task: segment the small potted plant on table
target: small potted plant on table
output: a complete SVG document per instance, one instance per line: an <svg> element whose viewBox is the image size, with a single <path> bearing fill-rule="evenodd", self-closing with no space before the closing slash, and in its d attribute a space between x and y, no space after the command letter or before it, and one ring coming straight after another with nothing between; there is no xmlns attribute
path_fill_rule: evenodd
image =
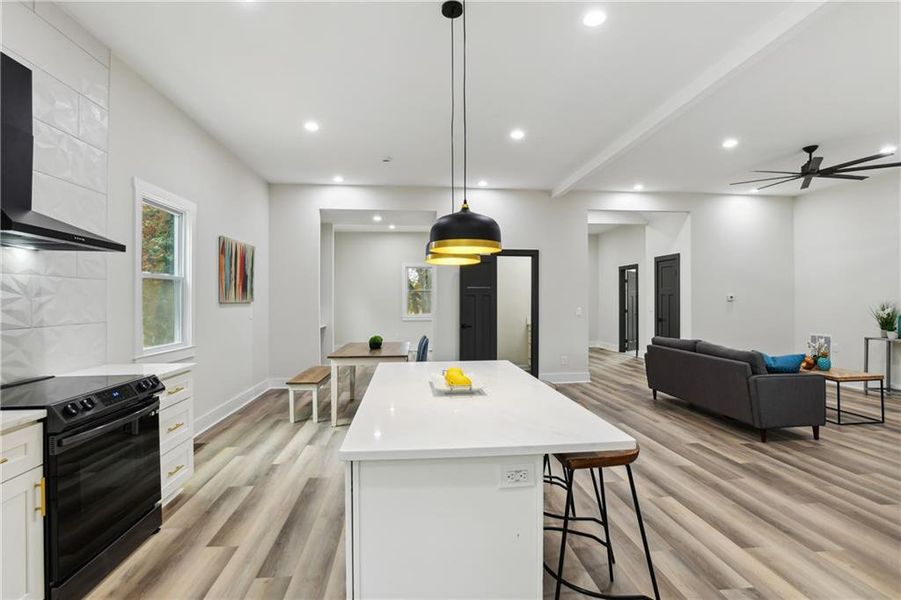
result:
<svg viewBox="0 0 901 600"><path fill-rule="evenodd" d="M375 335L369 338L369 346L370 350L376 350L381 349L383 341L382 337L378 335Z"/></svg>
<svg viewBox="0 0 901 600"><path fill-rule="evenodd" d="M898 336L896 329L898 318L898 310L894 303L888 302L884 302L869 310L880 328L881 337L897 338Z"/></svg>

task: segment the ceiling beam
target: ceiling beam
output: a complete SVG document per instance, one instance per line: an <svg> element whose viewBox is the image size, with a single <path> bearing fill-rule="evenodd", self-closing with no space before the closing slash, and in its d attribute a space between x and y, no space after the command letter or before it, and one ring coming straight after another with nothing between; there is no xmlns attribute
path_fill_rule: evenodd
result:
<svg viewBox="0 0 901 600"><path fill-rule="evenodd" d="M551 197L558 197L567 193L587 177L614 159L644 140L665 124L710 93L720 84L754 59L760 56L777 42L798 28L802 22L830 2L827 0L794 3L771 22L743 40L729 52L639 121L568 175L553 188Z"/></svg>

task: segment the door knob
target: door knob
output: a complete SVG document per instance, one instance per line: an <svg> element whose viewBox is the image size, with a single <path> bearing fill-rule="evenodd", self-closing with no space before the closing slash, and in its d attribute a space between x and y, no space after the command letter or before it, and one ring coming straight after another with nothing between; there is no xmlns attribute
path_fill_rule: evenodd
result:
<svg viewBox="0 0 901 600"><path fill-rule="evenodd" d="M471 324L461 323L461 329L471 328L472 326Z"/></svg>

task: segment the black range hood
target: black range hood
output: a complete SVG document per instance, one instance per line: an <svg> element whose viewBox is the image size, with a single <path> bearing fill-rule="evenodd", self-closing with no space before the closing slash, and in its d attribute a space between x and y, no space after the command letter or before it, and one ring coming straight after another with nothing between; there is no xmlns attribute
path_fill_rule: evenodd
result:
<svg viewBox="0 0 901 600"><path fill-rule="evenodd" d="M33 137L32 120L32 74L30 70L3 53L0 68L0 143L0 223L0 245L38 250L125 251L124 245L42 214L32 210Z"/></svg>

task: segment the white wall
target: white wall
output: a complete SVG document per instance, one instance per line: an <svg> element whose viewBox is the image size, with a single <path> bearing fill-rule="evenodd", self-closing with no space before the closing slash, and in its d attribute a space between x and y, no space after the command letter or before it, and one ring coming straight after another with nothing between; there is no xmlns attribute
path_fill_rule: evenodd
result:
<svg viewBox="0 0 901 600"><path fill-rule="evenodd" d="M109 361L130 363L135 355L133 327L134 313L134 204L133 177L137 177L197 204L194 295L195 303L195 411L200 429L232 409L242 394L265 381L269 373L269 209L267 184L130 68L114 57L111 64L110 93L109 185L111 191L109 235L128 244L128 253L109 257ZM217 239L221 234L255 245L254 303L248 304L219 305L217 293ZM319 300L318 286L311 296L315 315ZM318 352L318 335L304 342ZM292 364L292 374L313 363ZM318 279L318 246L312 275Z"/></svg>
<svg viewBox="0 0 901 600"><path fill-rule="evenodd" d="M863 367L863 336L879 336L878 327L867 309L883 301L892 301L901 304L901 283L898 269L901 253L899 220L901 189L899 173L886 173L862 182L839 186L797 197L794 201L794 243L796 294L794 300L794 351L804 351L808 333L828 333L833 335L833 362L836 366L857 370ZM884 370L884 347L882 343L871 343L870 369L880 372ZM895 388L901 384L901 361L896 361L893 371ZM901 353L901 346L895 345L896 356Z"/></svg>
<svg viewBox="0 0 901 600"><path fill-rule="evenodd" d="M527 323L531 322L532 262L531 257L511 256L498 256L497 261L497 358L503 360L508 360L519 366L525 367L530 365Z"/></svg>
<svg viewBox="0 0 901 600"><path fill-rule="evenodd" d="M13 3L2 4L2 50L33 71L34 150L33 207L43 213L95 233L124 241L107 227L107 124L109 100L109 51L52 4ZM0 287L2 291L0 381L11 381L42 374L58 374L103 363L107 355L107 254L91 252L42 252L3 247L0 265Z"/></svg>
<svg viewBox="0 0 901 600"><path fill-rule="evenodd" d="M619 266L639 264L639 278L645 277L647 268L645 257L645 225L623 225L598 235L598 341L600 346L617 351L619 347ZM644 286L639 279L639 307L647 305L647 298L653 298L653 294L648 292L653 288ZM639 328L639 341L645 333L640 317ZM640 316L646 312L640 308Z"/></svg>
<svg viewBox="0 0 901 600"><path fill-rule="evenodd" d="M403 320L402 267L403 263L423 263L428 234L412 232L338 232L334 235L335 346L350 342L367 341L372 335L380 335L387 341L409 341L414 348L422 335L430 337L430 345L440 346L442 341L436 338L432 320ZM433 295L433 310L439 310L451 300L439 284Z"/></svg>
<svg viewBox="0 0 901 600"><path fill-rule="evenodd" d="M589 291L588 304L588 312L589 342L590 346L596 346L600 344L599 333L599 284L598 277L599 273L598 254L599 234L589 234L588 239L588 287Z"/></svg>
<svg viewBox="0 0 901 600"><path fill-rule="evenodd" d="M561 199L551 199L544 191L474 190L469 194L473 210L491 215L501 226L505 248L539 249L540 374L554 381L587 380L588 308L588 210L630 210L684 212L692 216L678 227L675 246L684 245L682 277L690 277L692 303L683 319L683 333L748 348L757 347L777 352L792 345L793 321L792 200L782 197L748 197L699 194L611 193L574 192ZM272 376L290 374L297 364L311 364L318 359L318 316L319 209L340 208L391 210L435 210L444 215L449 208L446 188L285 185L270 186L272 272L271 318L275 324L271 337ZM435 321L436 359L456 358L459 326L457 301L441 307ZM439 286L458 292L458 269L442 267L439 271ZM730 291L737 295L736 307L727 312L724 295Z"/></svg>

